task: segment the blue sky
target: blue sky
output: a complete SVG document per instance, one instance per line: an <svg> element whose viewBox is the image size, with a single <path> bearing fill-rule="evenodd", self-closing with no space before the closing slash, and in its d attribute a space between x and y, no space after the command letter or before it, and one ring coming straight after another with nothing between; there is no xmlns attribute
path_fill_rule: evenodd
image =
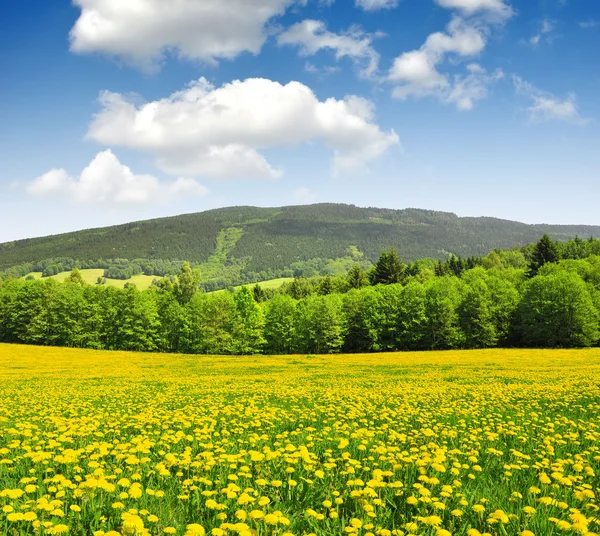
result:
<svg viewBox="0 0 600 536"><path fill-rule="evenodd" d="M600 102L600 71L596 54L600 47L600 3L587 0L285 0L6 0L0 6L0 242L238 204L268 206L318 202L340 202L392 208L413 207L449 211L466 216L486 215L534 223L580 223L600 225Z"/></svg>

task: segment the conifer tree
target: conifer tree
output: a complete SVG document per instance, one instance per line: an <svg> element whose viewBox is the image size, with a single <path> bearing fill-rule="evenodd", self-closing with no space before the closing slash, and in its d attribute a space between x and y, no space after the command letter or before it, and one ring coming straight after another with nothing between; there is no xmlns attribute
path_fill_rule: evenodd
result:
<svg viewBox="0 0 600 536"><path fill-rule="evenodd" d="M406 267L402 262L399 256L393 247L388 251L384 251L380 256L373 272L373 284L393 284L403 282Z"/></svg>
<svg viewBox="0 0 600 536"><path fill-rule="evenodd" d="M358 289L369 285L369 281L366 272L359 264L355 264L349 271L346 277L349 288L354 289Z"/></svg>
<svg viewBox="0 0 600 536"><path fill-rule="evenodd" d="M534 247L531 261L530 261L528 273L529 277L534 277L542 266L547 263L557 262L560 258L558 248L555 242L546 234L544 234Z"/></svg>

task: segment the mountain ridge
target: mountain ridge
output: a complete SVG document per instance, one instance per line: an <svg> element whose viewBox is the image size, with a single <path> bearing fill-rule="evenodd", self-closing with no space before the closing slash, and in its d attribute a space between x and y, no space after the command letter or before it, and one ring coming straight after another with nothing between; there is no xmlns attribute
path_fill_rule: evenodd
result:
<svg viewBox="0 0 600 536"><path fill-rule="evenodd" d="M443 258L449 254L465 256L485 254L496 248L507 249L536 241L542 234L547 233L555 239L564 240L578 236L585 238L589 236L600 237L600 226L578 225L530 224L494 217L459 217L455 213L414 208L390 209L331 203L274 207L234 206L162 218L158 218L39 237L16 240L0 244L0 270L25 263L60 257L84 260L107 259L153 259L186 260L199 264L208 262L216 256L226 263L242 262L246 271L281 270L296 262L318 258L333 259L347 256L349 247L353 247L368 260L374 261L382 250L394 246L408 262L422 257Z"/></svg>

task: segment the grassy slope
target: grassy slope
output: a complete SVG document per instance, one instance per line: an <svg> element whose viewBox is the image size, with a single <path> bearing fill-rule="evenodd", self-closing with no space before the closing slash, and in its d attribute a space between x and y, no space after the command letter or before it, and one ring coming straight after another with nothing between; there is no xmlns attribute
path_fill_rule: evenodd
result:
<svg viewBox="0 0 600 536"><path fill-rule="evenodd" d="M138 289L143 290L148 289L151 285L156 276L148 276L140 274L126 280L106 279L106 285L121 288L127 283L135 284ZM80 271L83 278L86 283L96 285L98 277L103 277L104 269L85 269ZM257 283L265 289L278 288L283 284L287 282L293 281L293 278L280 278ZM71 272L63 272L49 278L62 282ZM42 279L42 272L32 272L25 277L31 276L35 279ZM252 285L243 285L235 288L242 288L242 286L254 286Z"/></svg>
<svg viewBox="0 0 600 536"><path fill-rule="evenodd" d="M236 290L244 287L245 286L252 288L256 284L260 285L264 289L277 289L281 287L284 283L291 282L295 279L293 278L279 278L246 285L242 285L234 287ZM214 292L226 292L228 289L222 289Z"/></svg>
<svg viewBox="0 0 600 536"><path fill-rule="evenodd" d="M143 290L149 288L156 277L139 274L127 280L106 279L106 285L119 288L123 288L126 283L135 284L138 289ZM80 271L83 278L86 283L96 285L98 277L103 277L104 271L103 269L85 269ZM63 272L50 277L62 283L71 272ZM41 279L43 275L39 272L32 272L30 275L37 279Z"/></svg>

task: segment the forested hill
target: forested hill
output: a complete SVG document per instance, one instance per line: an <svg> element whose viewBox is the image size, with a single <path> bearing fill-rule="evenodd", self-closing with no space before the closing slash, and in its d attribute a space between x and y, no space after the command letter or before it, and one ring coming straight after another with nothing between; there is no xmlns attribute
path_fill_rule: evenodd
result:
<svg viewBox="0 0 600 536"><path fill-rule="evenodd" d="M67 258L83 260L110 259L145 259L186 260L197 264L210 263L214 266L235 264L240 273L274 272L288 268L296 262L364 255L365 260L375 261L384 248L395 247L406 262L425 257L444 258L450 253L464 257L485 254L495 248L508 248L534 242L547 232L552 238L563 240L574 237L600 237L600 226L531 225L493 218L458 217L451 213L415 209L397 210L359 207L340 204L317 204L276 208L232 207L174 217L150 220L41 238L29 239L0 244L0 271L22 264L54 258Z"/></svg>

